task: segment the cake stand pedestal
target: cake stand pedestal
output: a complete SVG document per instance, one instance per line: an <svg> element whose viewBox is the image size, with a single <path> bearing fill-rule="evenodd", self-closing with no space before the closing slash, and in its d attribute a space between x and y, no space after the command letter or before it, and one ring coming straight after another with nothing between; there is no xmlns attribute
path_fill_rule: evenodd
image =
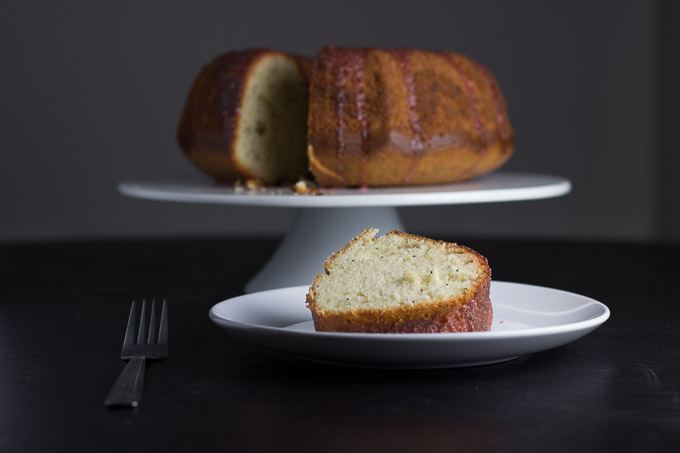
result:
<svg viewBox="0 0 680 453"><path fill-rule="evenodd" d="M333 253L345 245L352 238L365 229L371 227L379 228L381 232L404 229L396 209L392 207L376 207L372 208L298 208L291 226L275 253L268 262L245 287L247 293L290 286L293 281L295 285L310 283L319 272L323 272L323 262Z"/></svg>
<svg viewBox="0 0 680 453"><path fill-rule="evenodd" d="M266 188L255 191L240 191L231 186L221 186L206 180L162 181L124 181L119 184L120 192L131 197L163 201L296 208L296 213L293 222L278 248L268 262L245 286L246 293L299 285L309 285L318 273L323 272L323 261L366 228L376 227L384 233L394 229L405 231L396 209L400 206L429 206L527 200L556 197L567 194L571 189L571 183L563 177L522 173L496 172L473 180L453 184L432 186L356 189L322 189L323 195L299 195L286 188Z"/></svg>

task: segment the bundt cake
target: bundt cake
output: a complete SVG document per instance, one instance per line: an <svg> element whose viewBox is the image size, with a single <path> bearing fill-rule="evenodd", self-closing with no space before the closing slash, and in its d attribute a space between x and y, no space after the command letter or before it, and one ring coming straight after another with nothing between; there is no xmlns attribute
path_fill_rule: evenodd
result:
<svg viewBox="0 0 680 453"><path fill-rule="evenodd" d="M316 331L387 333L424 333L485 331L490 330L493 316L489 295L491 271L485 258L466 247L396 231L377 237L378 229L369 229L364 231L324 262L325 273L317 276L309 290L306 300Z"/></svg>
<svg viewBox="0 0 680 453"><path fill-rule="evenodd" d="M514 137L503 98L495 78L483 66L464 56L448 52L430 52L406 49L388 50L331 47L322 48L314 61L277 51L260 49L231 52L217 58L204 67L191 87L178 130L178 141L186 156L200 169L220 181L255 178L268 185L290 183L301 177L313 178L323 187L397 186L448 183L466 179L495 170L508 160L514 150Z"/></svg>
<svg viewBox="0 0 680 453"><path fill-rule="evenodd" d="M220 181L231 181L239 179L258 179L265 184L280 184L292 182L309 173L306 152L306 128L308 105L308 83L312 67L311 60L272 50L252 49L244 51L231 52L218 57L205 66L195 80L188 96L178 129L178 142L186 157L200 169Z"/></svg>
<svg viewBox="0 0 680 453"><path fill-rule="evenodd" d="M315 60L309 95L308 154L313 175L322 186L390 186L450 183L493 171L508 160L514 149L514 138L501 92L495 79L483 66L464 56L448 52L430 52L406 49L391 50L326 47L320 51Z"/></svg>

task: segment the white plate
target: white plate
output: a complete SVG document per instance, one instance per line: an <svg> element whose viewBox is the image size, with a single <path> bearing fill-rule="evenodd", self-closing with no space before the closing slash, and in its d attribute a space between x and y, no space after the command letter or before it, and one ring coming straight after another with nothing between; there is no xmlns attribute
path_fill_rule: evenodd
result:
<svg viewBox="0 0 680 453"><path fill-rule="evenodd" d="M309 286L301 286L265 291L232 298L217 304L210 311L209 316L216 324L237 337L270 349L296 356L303 359L333 364L377 368L393 368L414 369L460 367L500 362L563 345L584 336L609 319L609 309L602 303L581 295L543 287L514 283L493 281L491 287L491 298L494 309L494 317L491 332L418 334L370 334L319 332L314 331L310 313L304 302Z"/></svg>
<svg viewBox="0 0 680 453"><path fill-rule="evenodd" d="M423 206L428 205L444 205L525 200L549 198L563 195L571 191L571 184L568 179L558 176L524 173L505 172L496 172L458 183L428 186L415 186L357 189L321 189L325 196L299 195L286 187L269 187L256 191L238 191L230 184L217 184L208 179L196 179L165 181L124 181L119 184L119 191L126 195L150 200L259 206L316 208L323 207Z"/></svg>

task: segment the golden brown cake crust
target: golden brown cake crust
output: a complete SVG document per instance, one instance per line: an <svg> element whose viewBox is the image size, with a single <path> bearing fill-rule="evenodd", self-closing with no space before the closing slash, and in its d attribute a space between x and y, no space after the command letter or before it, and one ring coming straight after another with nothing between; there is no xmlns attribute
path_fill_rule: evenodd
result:
<svg viewBox="0 0 680 453"><path fill-rule="evenodd" d="M312 172L321 186L377 186L435 184L459 181L492 171L506 162L514 151L514 135L508 119L505 103L495 78L480 64L467 57L449 52L431 52L409 49L345 49L332 47L323 48L316 57L311 84L308 126L308 153Z"/></svg>
<svg viewBox="0 0 680 453"><path fill-rule="evenodd" d="M304 78L308 80L311 74L313 62L305 57L290 55L271 49L249 49L226 53L214 59L203 68L195 80L188 95L178 128L177 139L181 149L188 159L204 172L220 181L229 181L240 179L257 178L258 176L249 171L234 158L234 147L237 139L236 134L241 118L239 110L242 104L244 91L250 75L260 60L270 55L283 55L294 60Z"/></svg>
<svg viewBox="0 0 680 453"><path fill-rule="evenodd" d="M488 331L492 327L493 311L489 295L491 278L491 271L485 258L477 252L464 246L391 230L387 235L397 235L446 247L452 252L463 252L473 257L483 270L483 276L478 284L470 287L460 296L449 300L436 301L388 310L377 310L355 309L349 312L335 313L326 313L316 304L314 287L325 274L319 274L314 281L306 298L307 306L311 311L315 329L319 331L377 333L434 333ZM357 242L365 241L371 233L367 230L355 238L323 263L327 274L331 274L333 262L337 257L346 252Z"/></svg>

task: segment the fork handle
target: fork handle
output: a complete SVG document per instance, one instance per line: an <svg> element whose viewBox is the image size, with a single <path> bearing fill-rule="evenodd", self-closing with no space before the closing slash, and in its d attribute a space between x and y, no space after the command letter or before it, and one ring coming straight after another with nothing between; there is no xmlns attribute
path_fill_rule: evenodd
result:
<svg viewBox="0 0 680 453"><path fill-rule="evenodd" d="M141 400L145 369L145 356L133 356L128 362L115 382L110 392L105 401L105 405L109 406L118 405L136 407Z"/></svg>

